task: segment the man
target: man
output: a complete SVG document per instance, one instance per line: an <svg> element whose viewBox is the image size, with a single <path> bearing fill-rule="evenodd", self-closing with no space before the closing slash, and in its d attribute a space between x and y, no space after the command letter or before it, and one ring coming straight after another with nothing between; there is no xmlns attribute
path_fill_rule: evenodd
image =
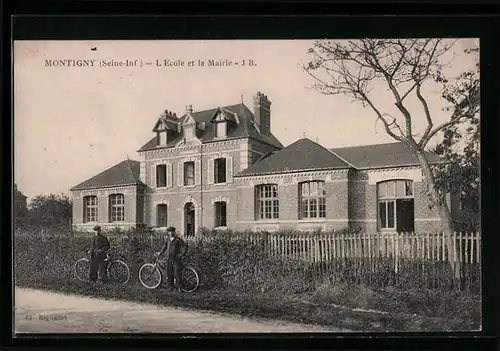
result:
<svg viewBox="0 0 500 351"><path fill-rule="evenodd" d="M169 286L172 290L174 287L174 277L177 284L177 290L182 293L182 283L181 276L182 262L182 257L185 253L186 247L186 243L178 236L176 232L176 228L172 227L167 227L167 233L170 240L167 239L164 246L161 251L156 255L161 256L168 250L167 263L167 278Z"/></svg>
<svg viewBox="0 0 500 351"><path fill-rule="evenodd" d="M105 262L106 257L110 246L108 239L102 234L100 226L94 226L95 235L92 243L91 254L90 281L95 282L97 281L98 271L101 279L104 283L108 281L107 274L107 262Z"/></svg>

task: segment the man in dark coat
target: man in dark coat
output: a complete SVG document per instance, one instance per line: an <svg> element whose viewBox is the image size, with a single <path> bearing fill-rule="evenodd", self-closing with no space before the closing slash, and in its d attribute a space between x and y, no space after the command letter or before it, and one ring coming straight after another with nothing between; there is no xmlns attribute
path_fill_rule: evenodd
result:
<svg viewBox="0 0 500 351"><path fill-rule="evenodd" d="M110 245L108 239L102 234L100 226L95 226L94 230L96 234L93 239L91 251L90 282L97 282L98 270L102 281L107 282L108 281L107 272L107 262L105 261Z"/></svg>
<svg viewBox="0 0 500 351"><path fill-rule="evenodd" d="M167 265L167 278L170 289L174 288L174 276L177 286L177 290L181 293L183 287L181 277L182 262L182 258L185 253L187 247L185 242L178 236L176 232L176 228L172 227L168 227L167 232L170 239L166 241L165 245L162 250L158 254L159 256L163 255L168 250Z"/></svg>

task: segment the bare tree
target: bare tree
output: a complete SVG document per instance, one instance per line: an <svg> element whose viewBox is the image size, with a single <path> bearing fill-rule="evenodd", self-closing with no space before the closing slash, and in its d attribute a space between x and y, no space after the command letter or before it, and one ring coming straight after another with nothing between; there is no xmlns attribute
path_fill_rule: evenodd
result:
<svg viewBox="0 0 500 351"><path fill-rule="evenodd" d="M446 59L451 53L456 41L437 39L364 39L360 40L340 41L318 40L308 52L313 58L304 68L315 80L314 88L322 94L331 95L342 94L352 97L355 102L359 102L371 109L377 121L381 122L386 133L396 140L404 143L413 151L418 159L427 184L428 194L432 204L438 210L442 224L442 228L445 233L453 233L453 224L445 193L437 187L432 167L424 151L429 142L437 133L474 117L479 113L479 80L471 75L461 75L455 79L445 77L442 70L452 61ZM423 90L425 82L443 83L442 99L449 105L443 109L451 115L447 121L436 125ZM398 118L380 109L371 94L376 82L387 88L396 108ZM414 123L420 117L426 125L423 131L414 131ZM411 110L408 102L412 98L421 108ZM452 246L450 241L447 246L450 255Z"/></svg>

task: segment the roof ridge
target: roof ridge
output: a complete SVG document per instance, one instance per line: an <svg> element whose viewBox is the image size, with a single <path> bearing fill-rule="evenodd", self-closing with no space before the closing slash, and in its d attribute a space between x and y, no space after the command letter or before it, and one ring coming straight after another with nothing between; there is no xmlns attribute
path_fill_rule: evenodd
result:
<svg viewBox="0 0 500 351"><path fill-rule="evenodd" d="M351 148L355 148L368 147L385 145L398 144L405 144L401 141L397 141L393 142L384 143L368 144L362 145L348 146L340 147L328 148L329 150L342 149Z"/></svg>
<svg viewBox="0 0 500 351"><path fill-rule="evenodd" d="M348 165L352 167L356 168L355 166L341 157L339 156L334 152L330 150L324 146L306 137L303 138L296 141L297 142L301 140L305 140L305 139L317 145L326 151L339 159Z"/></svg>
<svg viewBox="0 0 500 351"><path fill-rule="evenodd" d="M194 111L190 114L194 114L195 115L201 113L205 113L213 110L217 110L219 108L223 109L227 109L229 107L234 107L242 105L244 106L244 104L242 103L238 103L236 104L232 104L221 106L223 105L217 105L213 107L204 109L202 110ZM184 117L187 114L183 114ZM229 112L233 113L230 111L229 111Z"/></svg>
<svg viewBox="0 0 500 351"><path fill-rule="evenodd" d="M335 152L333 150L327 149L329 152L333 154L341 160L347 164L355 169L359 169L356 166L344 158L339 155Z"/></svg>
<svg viewBox="0 0 500 351"><path fill-rule="evenodd" d="M135 176L130 163L133 160L131 160L127 157L126 163L127 161L128 170L130 173L133 179L137 182L138 180Z"/></svg>

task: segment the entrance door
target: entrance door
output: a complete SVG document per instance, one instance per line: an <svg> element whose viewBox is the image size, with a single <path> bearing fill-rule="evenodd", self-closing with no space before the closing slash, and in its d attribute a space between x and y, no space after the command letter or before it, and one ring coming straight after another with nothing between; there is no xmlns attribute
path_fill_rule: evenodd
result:
<svg viewBox="0 0 500 351"><path fill-rule="evenodd" d="M189 202L185 204L184 209L184 232L186 236L190 237L195 235L195 208L193 204L194 203Z"/></svg>
<svg viewBox="0 0 500 351"><path fill-rule="evenodd" d="M397 199L397 232L414 232L414 199Z"/></svg>

